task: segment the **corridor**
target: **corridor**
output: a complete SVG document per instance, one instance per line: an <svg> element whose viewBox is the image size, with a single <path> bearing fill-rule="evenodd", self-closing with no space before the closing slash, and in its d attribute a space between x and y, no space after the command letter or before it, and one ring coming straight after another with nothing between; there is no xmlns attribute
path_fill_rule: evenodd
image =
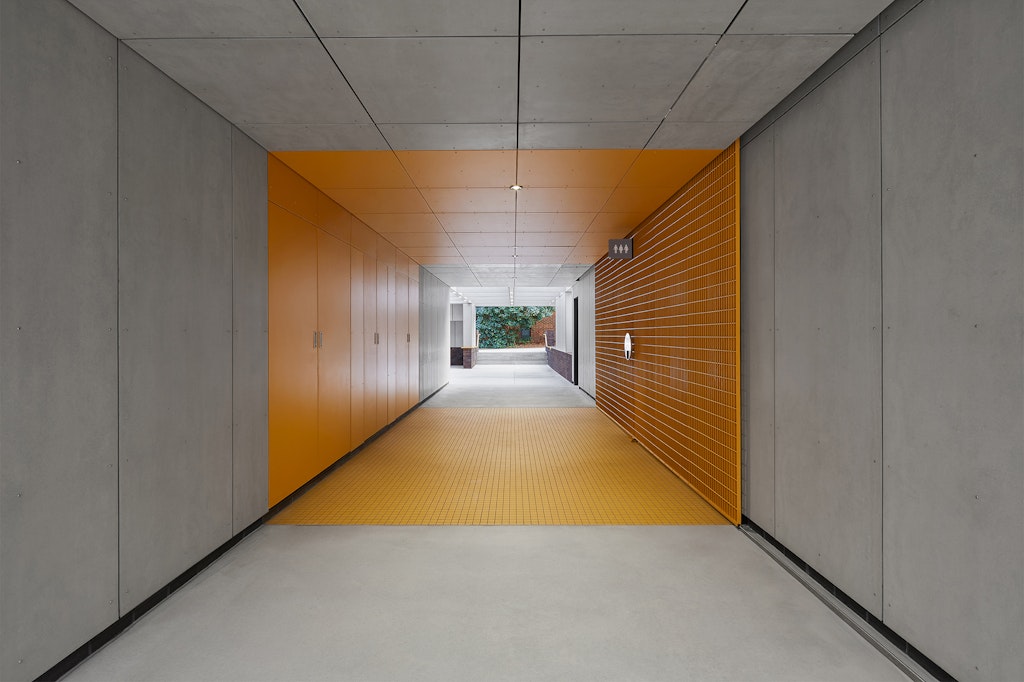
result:
<svg viewBox="0 0 1024 682"><path fill-rule="evenodd" d="M472 370L454 369L448 386L332 473L65 678L73 680L906 680L905 676L747 538L706 506L704 525L671 525L662 517L690 504L690 491L606 419L587 396L544 366L479 366ZM489 468L499 473L501 457L543 449L543 462L519 479L532 494L495 499L476 482L477 499L491 502L475 507L436 476L444 446L497 457ZM378 520L353 517L400 494L416 496L413 483L427 476L459 512L448 516L427 505L399 504ZM351 480L379 489L347 512L323 508ZM601 450L610 471L582 477L579 461L554 462L559 450L576 458ZM614 488L616 477L630 485L651 485L660 495L632 494L636 508L656 515L623 517L624 488ZM539 486L541 470L572 491L568 505L547 504ZM505 430L473 441L472 432L492 420ZM398 517L422 514L435 514L423 524L463 523L469 525L418 525ZM404 471L397 458L407 458L433 453ZM538 445L560 430L571 438ZM373 479L385 470L400 480ZM374 457L391 461L372 471ZM598 502L587 507L587 486Z"/></svg>

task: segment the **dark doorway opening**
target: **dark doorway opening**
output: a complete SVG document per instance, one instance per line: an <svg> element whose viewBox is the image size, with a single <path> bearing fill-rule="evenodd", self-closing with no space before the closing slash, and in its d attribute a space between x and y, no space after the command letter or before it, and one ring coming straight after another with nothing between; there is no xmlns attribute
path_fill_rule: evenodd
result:
<svg viewBox="0 0 1024 682"><path fill-rule="evenodd" d="M573 338L572 359L573 365L572 380L574 385L578 385L579 365L579 297L573 297Z"/></svg>

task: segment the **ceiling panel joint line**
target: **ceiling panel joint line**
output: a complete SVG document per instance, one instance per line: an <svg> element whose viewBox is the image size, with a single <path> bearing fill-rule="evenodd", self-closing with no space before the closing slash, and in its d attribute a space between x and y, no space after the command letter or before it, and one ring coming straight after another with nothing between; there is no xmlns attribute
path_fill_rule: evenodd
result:
<svg viewBox="0 0 1024 682"><path fill-rule="evenodd" d="M436 212L427 200L419 183L413 181L411 173L395 150L390 140L384 133L356 90L352 85L332 53L328 50L321 37L312 24L297 0L291 0L305 21L323 49L330 59L348 87L387 146L390 152L401 167L412 185L430 210L432 215L437 219ZM453 244L466 265L470 263L453 240ZM442 223L442 229L447 235L448 233ZM406 252L396 245L400 251Z"/></svg>
<svg viewBox="0 0 1024 682"><path fill-rule="evenodd" d="M521 98L522 64L522 0L518 1L517 52L516 114L516 124L515 133L516 139L515 162L515 186L520 188L519 169L520 139ZM520 190L514 190L513 235L513 270L510 295L510 304L514 303L518 262L518 219L519 211L518 202Z"/></svg>
<svg viewBox="0 0 1024 682"><path fill-rule="evenodd" d="M362 108L371 122L383 138L383 134L373 116L368 109L359 94L353 86L333 55L327 48L319 34L308 18L305 12L297 0L292 0L293 4L302 17L324 51L331 60L339 74ZM390 142L384 138L390 149L391 147Z"/></svg>
<svg viewBox="0 0 1024 682"><path fill-rule="evenodd" d="M705 56L701 63L691 76L671 105L648 139L645 143L642 149L646 149L664 124L671 112L679 102L683 95L693 82L710 57L717 48L721 40L738 18L749 0L744 0L726 27L716 40L710 51Z"/></svg>

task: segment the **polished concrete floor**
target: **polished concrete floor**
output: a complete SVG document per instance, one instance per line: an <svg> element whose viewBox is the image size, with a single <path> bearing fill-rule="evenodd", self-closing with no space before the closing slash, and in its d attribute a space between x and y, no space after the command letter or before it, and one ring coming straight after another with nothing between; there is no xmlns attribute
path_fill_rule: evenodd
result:
<svg viewBox="0 0 1024 682"><path fill-rule="evenodd" d="M907 680L895 667L735 527L725 526L265 526L260 528L65 678L69 680L648 680ZM523 401L563 390L568 384L552 372L545 378L512 366L500 380L524 388ZM462 376L472 384L486 375L473 369Z"/></svg>
<svg viewBox="0 0 1024 682"><path fill-rule="evenodd" d="M583 391L557 374L546 365L528 364L480 364L469 370L459 367L451 367L449 385L429 399L422 407L595 407L595 401Z"/></svg>

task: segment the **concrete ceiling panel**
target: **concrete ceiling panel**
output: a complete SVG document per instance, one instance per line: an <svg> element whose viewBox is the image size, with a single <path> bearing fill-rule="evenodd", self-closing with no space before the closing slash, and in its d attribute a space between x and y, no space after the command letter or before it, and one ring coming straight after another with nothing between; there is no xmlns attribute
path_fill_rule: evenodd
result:
<svg viewBox="0 0 1024 682"><path fill-rule="evenodd" d="M239 128L269 151L364 150L389 150L387 142L374 125L370 124L241 124Z"/></svg>
<svg viewBox="0 0 1024 682"><path fill-rule="evenodd" d="M655 121L648 122L599 122L577 123L529 123L520 125L519 145L521 149L642 149L658 125Z"/></svg>
<svg viewBox="0 0 1024 682"><path fill-rule="evenodd" d="M442 213L436 214L439 221L447 232L451 233L464 232L512 232L516 225L516 215L510 211L502 213Z"/></svg>
<svg viewBox="0 0 1024 682"><path fill-rule="evenodd" d="M362 0L297 0L320 37L413 37L436 36L516 36L518 31L518 0L419 0L412 2L405 0L376 0L369 2Z"/></svg>
<svg viewBox="0 0 1024 682"><path fill-rule="evenodd" d="M713 152L712 158L738 138L751 126L753 122L716 121L718 122L705 122L663 123L651 140L647 150L674 150L679 149L704 150Z"/></svg>
<svg viewBox="0 0 1024 682"><path fill-rule="evenodd" d="M688 0L682 8L678 0L634 0L628 3L617 0L523 0L522 35L604 35L627 34L722 34L743 4L742 0Z"/></svg>
<svg viewBox="0 0 1024 682"><path fill-rule="evenodd" d="M516 152L512 150L468 151L397 151L397 158L417 186L427 188L452 188L481 187L506 189L516 181Z"/></svg>
<svg viewBox="0 0 1024 682"><path fill-rule="evenodd" d="M118 38L125 40L140 38L203 38L312 37L313 33L292 0L175 0L171 3L166 0L69 0L73 4Z"/></svg>
<svg viewBox="0 0 1024 682"><path fill-rule="evenodd" d="M516 122L517 60L517 39L509 37L495 38L456 37L446 38L328 38L324 42L377 124L468 123L512 123Z"/></svg>
<svg viewBox="0 0 1024 682"><path fill-rule="evenodd" d="M129 46L226 118L237 124L266 123L300 123L363 124L372 122L317 39L297 39L232 39L222 40L188 39L136 40L126 41Z"/></svg>
<svg viewBox="0 0 1024 682"><path fill-rule="evenodd" d="M655 36L633 35L629 36L565 36L522 38L520 102L521 122L660 121L714 45L717 36Z"/></svg>
<svg viewBox="0 0 1024 682"><path fill-rule="evenodd" d="M379 129L394 150L514 150L516 146L516 124L505 124L467 123L465 124L380 124Z"/></svg>
<svg viewBox="0 0 1024 682"><path fill-rule="evenodd" d="M828 33L855 34L890 4L893 0L749 0L729 29L729 34L823 34Z"/></svg>
<svg viewBox="0 0 1024 682"><path fill-rule="evenodd" d="M812 73L853 36L846 35L728 35L723 37L673 108L666 122L681 123L693 121L724 122L750 122L758 120Z"/></svg>
<svg viewBox="0 0 1024 682"><path fill-rule="evenodd" d="M373 3L343 0L71 0L79 7L267 148L360 219L351 228L377 232L416 261L439 267L444 281L477 288L486 283L496 304L508 305L509 285L516 287L516 304L543 299L545 306L607 251L607 239L626 235L888 4L888 0L471 0L377 0ZM515 181L527 188L516 195L506 188Z"/></svg>

